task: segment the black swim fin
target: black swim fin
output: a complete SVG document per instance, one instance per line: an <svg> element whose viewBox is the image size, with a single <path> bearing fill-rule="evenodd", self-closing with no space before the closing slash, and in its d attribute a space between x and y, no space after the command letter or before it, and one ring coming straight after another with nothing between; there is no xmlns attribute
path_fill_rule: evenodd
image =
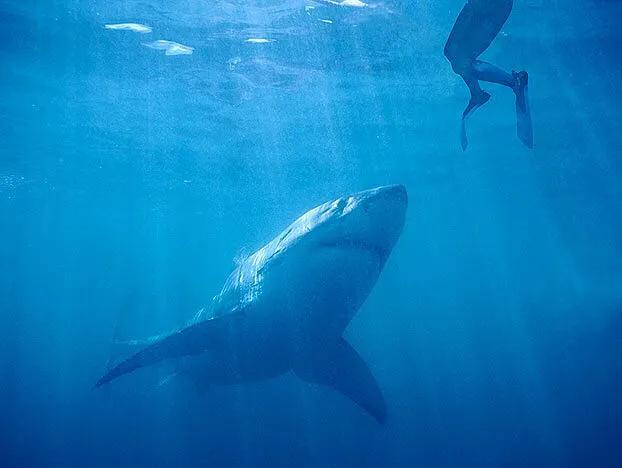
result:
<svg viewBox="0 0 622 468"><path fill-rule="evenodd" d="M517 135L526 147L533 149L533 128L529 102L528 85L528 73L524 71L520 72L513 72L513 75L517 81L517 88L515 92L516 96L516 109L517 131Z"/></svg>
<svg viewBox="0 0 622 468"><path fill-rule="evenodd" d="M461 134L460 132L461 146L463 151L466 151L468 144L468 139L466 131L466 121L474 112L485 104L490 100L491 96L488 92L482 90L482 94L477 99L472 96L467 106L463 112L461 122Z"/></svg>

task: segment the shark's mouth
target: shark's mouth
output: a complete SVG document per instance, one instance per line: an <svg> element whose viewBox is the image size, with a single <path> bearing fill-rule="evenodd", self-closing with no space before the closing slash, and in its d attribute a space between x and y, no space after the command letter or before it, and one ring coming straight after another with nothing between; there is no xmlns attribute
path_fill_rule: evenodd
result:
<svg viewBox="0 0 622 468"><path fill-rule="evenodd" d="M337 241L331 242L324 242L320 243L320 247L323 248L348 249L359 250L372 253L380 259L384 259L386 256L385 250L381 248L376 245L362 241L350 239L342 239Z"/></svg>

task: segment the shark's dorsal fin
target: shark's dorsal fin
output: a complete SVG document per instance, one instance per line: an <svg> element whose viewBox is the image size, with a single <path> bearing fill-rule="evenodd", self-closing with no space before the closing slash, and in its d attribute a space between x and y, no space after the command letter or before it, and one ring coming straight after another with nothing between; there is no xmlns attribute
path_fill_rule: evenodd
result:
<svg viewBox="0 0 622 468"><path fill-rule="evenodd" d="M304 356L309 359L302 359L294 364L294 372L302 379L308 382L329 386L341 393L359 405L381 423L385 422L387 413L385 401L380 389L367 365L355 350L342 337L340 339L333 344L325 347L321 353L312 353Z"/></svg>

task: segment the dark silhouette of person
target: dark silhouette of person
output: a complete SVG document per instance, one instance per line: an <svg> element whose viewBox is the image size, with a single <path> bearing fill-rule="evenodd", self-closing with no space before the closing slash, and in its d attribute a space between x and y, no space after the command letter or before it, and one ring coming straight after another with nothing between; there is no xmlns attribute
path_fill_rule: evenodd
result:
<svg viewBox="0 0 622 468"><path fill-rule="evenodd" d="M507 20L513 7L513 0L468 0L456 20L445 46L444 53L455 73L461 76L470 91L470 100L462 115L461 140L463 151L468 145L465 125L466 119L476 110L488 101L492 96L481 88L480 81L495 83L508 87L514 91L516 99L517 133L522 142L529 148L533 148L533 135L528 98L528 73L524 71L509 73L492 64L479 60L478 57L488 48Z"/></svg>

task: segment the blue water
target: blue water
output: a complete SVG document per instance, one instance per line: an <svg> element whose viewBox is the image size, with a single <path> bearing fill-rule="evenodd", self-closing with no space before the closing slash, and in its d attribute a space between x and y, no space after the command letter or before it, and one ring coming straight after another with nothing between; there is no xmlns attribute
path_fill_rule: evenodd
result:
<svg viewBox="0 0 622 468"><path fill-rule="evenodd" d="M443 45L464 0L371 0L362 8L309 0L33 1L0 1L0 466L6 467L226 467L511 467L620 467L622 426L622 117L621 2L610 0L516 0L511 18L484 57L508 69L528 69L536 149L525 149L516 137L512 93L491 84L492 100L469 121L470 149L463 154L458 141L459 116L469 96L443 56ZM177 326L209 303L234 265L233 259L263 245L300 214L322 202L358 190L389 183L404 183L411 197L405 230L374 290L345 333L370 366L386 398L389 418L383 426L337 392L307 384L290 375L261 383L209 389L205 396L179 385L158 385L158 371L128 376L101 390L91 390L114 351L114 336L143 337ZM194 48L191 55L170 55L144 45L162 38ZM107 29L104 25L130 22L149 25L152 33Z"/></svg>

